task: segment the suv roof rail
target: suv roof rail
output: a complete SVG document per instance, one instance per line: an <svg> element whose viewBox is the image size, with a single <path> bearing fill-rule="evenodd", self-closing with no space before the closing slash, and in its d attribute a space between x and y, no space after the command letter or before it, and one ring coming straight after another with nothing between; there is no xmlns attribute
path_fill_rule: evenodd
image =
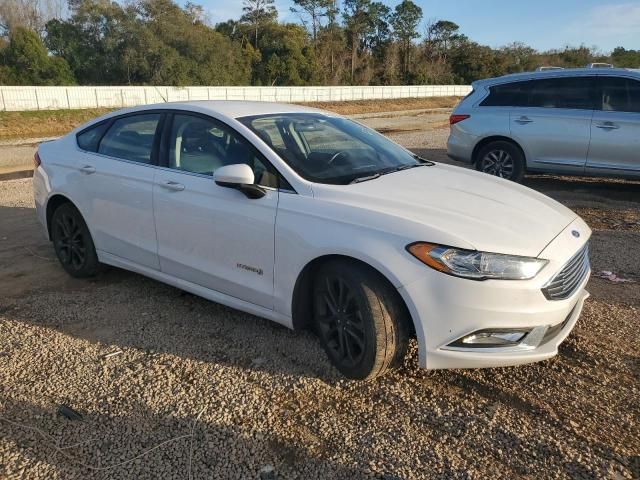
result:
<svg viewBox="0 0 640 480"><path fill-rule="evenodd" d="M611 64L606 63L594 62L596 63L591 63L586 66L586 68L592 69L599 68L613 68L615 67Z"/></svg>

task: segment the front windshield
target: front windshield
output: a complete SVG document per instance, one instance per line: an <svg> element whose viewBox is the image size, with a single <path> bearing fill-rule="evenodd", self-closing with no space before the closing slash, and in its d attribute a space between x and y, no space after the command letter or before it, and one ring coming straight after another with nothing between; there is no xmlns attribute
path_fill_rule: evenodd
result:
<svg viewBox="0 0 640 480"><path fill-rule="evenodd" d="M238 119L266 143L303 178L317 183L344 184L374 178L378 175L425 164L425 162L376 132L348 119L313 113L296 113L294 114L274 114L245 117Z"/></svg>

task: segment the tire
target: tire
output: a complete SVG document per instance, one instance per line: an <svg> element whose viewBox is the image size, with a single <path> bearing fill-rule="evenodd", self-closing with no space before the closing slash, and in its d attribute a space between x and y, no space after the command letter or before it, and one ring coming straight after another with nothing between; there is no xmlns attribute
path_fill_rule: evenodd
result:
<svg viewBox="0 0 640 480"><path fill-rule="evenodd" d="M51 221L51 236L56 254L62 266L67 273L76 278L85 278L94 276L99 273L100 267L92 238L85 222L77 208L70 203L64 203L54 211Z"/></svg>
<svg viewBox="0 0 640 480"><path fill-rule="evenodd" d="M322 266L316 275L313 290L313 316L316 332L332 364L345 376L352 379L370 380L401 364L406 352L409 335L409 319L404 306L396 291L380 274L365 266L354 262L332 261Z"/></svg>
<svg viewBox="0 0 640 480"><path fill-rule="evenodd" d="M495 141L486 145L479 150L476 159L476 167L479 171L510 180L518 183L522 182L525 172L525 160L521 150L515 144L505 141Z"/></svg>

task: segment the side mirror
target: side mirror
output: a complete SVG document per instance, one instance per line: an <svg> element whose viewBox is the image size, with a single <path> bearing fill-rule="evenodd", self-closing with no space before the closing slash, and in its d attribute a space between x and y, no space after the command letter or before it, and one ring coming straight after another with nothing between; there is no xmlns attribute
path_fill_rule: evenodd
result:
<svg viewBox="0 0 640 480"><path fill-rule="evenodd" d="M252 169L246 164L232 164L215 169L213 176L215 183L220 186L239 190L251 199L255 199L263 197L266 192L262 187L254 184L254 174Z"/></svg>

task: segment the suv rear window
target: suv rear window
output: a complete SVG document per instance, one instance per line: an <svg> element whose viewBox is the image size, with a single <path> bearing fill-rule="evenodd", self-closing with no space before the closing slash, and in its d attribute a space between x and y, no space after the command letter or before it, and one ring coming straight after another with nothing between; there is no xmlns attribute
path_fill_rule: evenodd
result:
<svg viewBox="0 0 640 480"><path fill-rule="evenodd" d="M515 82L490 87L490 93L488 97L481 102L480 106L526 106L528 101L528 96L531 82L527 81Z"/></svg>

